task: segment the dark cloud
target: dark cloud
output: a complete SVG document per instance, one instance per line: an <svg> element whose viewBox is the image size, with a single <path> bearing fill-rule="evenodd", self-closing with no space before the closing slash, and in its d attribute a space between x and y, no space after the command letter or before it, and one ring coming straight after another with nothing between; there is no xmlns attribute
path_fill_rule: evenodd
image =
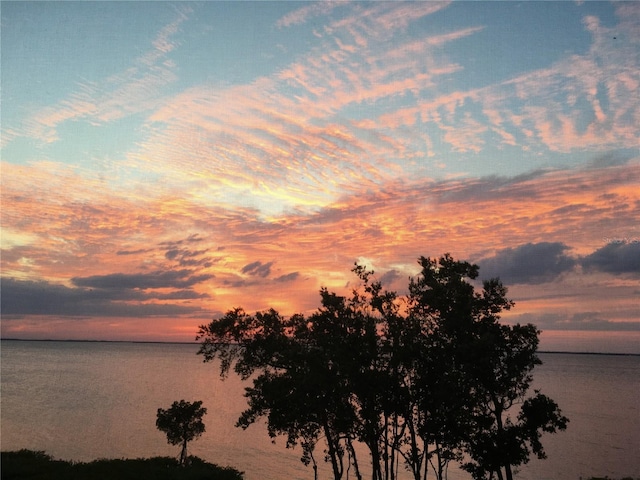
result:
<svg viewBox="0 0 640 480"><path fill-rule="evenodd" d="M188 266L193 267L195 266L208 267L212 266L214 262L209 258L197 258L208 252L208 249L200 250L189 250L191 249L180 247L182 248L171 248L165 252L165 259L177 261L180 266Z"/></svg>
<svg viewBox="0 0 640 480"><path fill-rule="evenodd" d="M170 260L172 260L174 259L180 254L181 250L179 249L170 249L165 253L165 257Z"/></svg>
<svg viewBox="0 0 640 480"><path fill-rule="evenodd" d="M176 241L164 242L158 243L160 251L165 250L164 255L166 259L176 261L180 266L184 266L195 267L193 266L209 267L213 265L214 261L209 258L200 258L209 251L208 249L198 250L192 250L184 245L187 245L203 241L203 239L197 234L193 234L185 239ZM132 255L143 254L157 251L159 249L157 248L130 250L120 250L115 253L118 255Z"/></svg>
<svg viewBox="0 0 640 480"><path fill-rule="evenodd" d="M299 276L299 272L294 272L281 276L274 279L275 282L287 282L296 280Z"/></svg>
<svg viewBox="0 0 640 480"><path fill-rule="evenodd" d="M192 251L188 249L184 248L174 248L169 250L165 253L165 257L172 260L178 258L183 258L196 257L201 255L207 252L207 249L203 250L198 250Z"/></svg>
<svg viewBox="0 0 640 480"><path fill-rule="evenodd" d="M132 317L165 315L170 316L189 314L201 312L201 308L171 304L162 304L144 303L142 301L173 294L149 294L139 291L124 289L101 289L71 288L42 281L35 282L19 280L11 278L1 278L2 295L0 299L0 309L3 315L44 315L77 316ZM172 299L189 299L198 294L190 291L174 292ZM133 301L137 303L127 303Z"/></svg>
<svg viewBox="0 0 640 480"><path fill-rule="evenodd" d="M608 244L589 255L582 258L581 263L584 269L588 271L600 271L613 274L620 274L629 273L640 274L640 241L636 240L616 239L618 240L611 240Z"/></svg>
<svg viewBox="0 0 640 480"><path fill-rule="evenodd" d="M511 318L511 322L523 324L528 323L532 323L542 330L564 330L587 331L640 331L640 321L626 322L615 322L604 319L601 312L582 312L569 315L567 314L547 313L538 315L529 313L522 314Z"/></svg>
<svg viewBox="0 0 640 480"><path fill-rule="evenodd" d="M551 281L563 273L572 269L577 261L564 253L570 248L561 242L543 242L535 244L530 243L513 248L509 248L499 251L495 256L478 261L480 268L480 276L484 279L498 277L506 284L537 284Z"/></svg>
<svg viewBox="0 0 640 480"><path fill-rule="evenodd" d="M84 287L104 289L146 289L169 288L186 288L213 278L214 276L209 274L193 275L191 270L184 269L173 271L159 271L148 273L125 274L121 273L83 277L75 277L71 279L72 283L78 287Z"/></svg>
<svg viewBox="0 0 640 480"><path fill-rule="evenodd" d="M383 285L389 285L391 284L401 276L399 272L397 270L393 269L384 273L379 279L380 283Z"/></svg>
<svg viewBox="0 0 640 480"><path fill-rule="evenodd" d="M255 283L251 283L241 279L231 280L227 279L222 282L224 286L234 288L241 288L249 286L255 285Z"/></svg>
<svg viewBox="0 0 640 480"><path fill-rule="evenodd" d="M264 264L260 262L254 262L247 265L242 269L242 273L250 274L253 278L249 279L234 275L230 278L225 279L222 283L227 287L238 288L242 288L268 285L270 282L275 283L282 283L294 281L300 277L300 272L293 272L270 279L265 278L270 275L272 263Z"/></svg>
<svg viewBox="0 0 640 480"><path fill-rule="evenodd" d="M176 241L161 242L159 245L162 247L173 248L177 247L186 243L194 243L199 242L205 240L196 233L191 235L185 239Z"/></svg>
<svg viewBox="0 0 640 480"><path fill-rule="evenodd" d="M535 198L540 194L532 180L536 180L550 173L550 170L535 170L524 174L512 177L488 176L478 179L460 181L445 180L434 184L431 190L437 193L435 200L440 203L494 200L513 197L516 190L519 197Z"/></svg>
<svg viewBox="0 0 640 480"><path fill-rule="evenodd" d="M178 262L180 266L187 267L199 267L208 268L214 265L217 261L212 260L208 258L204 258L202 259L180 259Z"/></svg>
<svg viewBox="0 0 640 480"><path fill-rule="evenodd" d="M116 255L133 255L145 253L148 253L154 250L152 249L140 249L136 250L120 250L116 252Z"/></svg>
<svg viewBox="0 0 640 480"><path fill-rule="evenodd" d="M211 296L205 293L199 293L189 289L184 289L166 293L149 293L147 297L162 300L186 300L208 298Z"/></svg>
<svg viewBox="0 0 640 480"><path fill-rule="evenodd" d="M19 280L10 278L2 280L2 314L82 316L123 316L180 315L200 312L201 308L174 304L160 304L148 302L152 300L176 301L206 298L207 294L201 294L189 288L194 285L210 279L213 275L194 275L192 271L187 269L174 271L128 274L119 273L86 277L76 277L72 279L73 288L41 281L37 282ZM156 289L176 289L168 292Z"/></svg>
<svg viewBox="0 0 640 480"><path fill-rule="evenodd" d="M265 264L259 261L250 263L244 266L241 271L246 274L254 276L258 276L264 278L270 275L273 262L269 262Z"/></svg>

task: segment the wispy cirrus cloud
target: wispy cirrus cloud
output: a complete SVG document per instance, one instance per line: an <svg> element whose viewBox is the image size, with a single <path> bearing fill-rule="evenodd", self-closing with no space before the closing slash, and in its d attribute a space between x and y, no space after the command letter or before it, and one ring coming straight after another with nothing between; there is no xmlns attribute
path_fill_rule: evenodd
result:
<svg viewBox="0 0 640 480"><path fill-rule="evenodd" d="M22 130L15 129L13 137L26 136L48 143L59 141L58 127L66 121L84 119L93 124L103 124L131 115L157 108L158 101L164 94L162 88L176 80L175 65L168 56L179 44L172 38L178 32L181 24L187 20L191 10L187 7L176 9L177 18L160 30L153 42L149 51L135 59L130 67L123 71L108 76L102 81L78 81L75 92L71 93L67 98L54 105L41 109L25 122Z"/></svg>
<svg viewBox="0 0 640 480"><path fill-rule="evenodd" d="M425 34L421 39L396 40L392 48L384 48L387 31L400 32L412 21L446 6L423 5L409 16L402 16L406 5L386 5L355 6L353 14L329 24L320 45L271 77L262 77L249 84L227 87L195 87L184 91L149 116L149 135L127 159L143 171L153 171L175 185L189 184L192 195L205 198L218 197L261 209L269 215L278 214L287 209L317 209L360 187L376 188L403 171L407 160L418 162L435 155L435 144L444 142L453 153L480 154L495 143L525 152L568 152L578 148L593 148L600 152L612 147L630 147L635 144L635 118L640 110L628 88L633 87L637 73L609 55L612 45L596 39L590 51L565 58L548 68L540 69L484 87L442 93L438 82L464 68L448 60L441 50L452 42L482 32L483 26L468 27L436 35ZM412 95L419 99L412 106L379 108L380 101ZM591 105L594 118L584 126L576 112L582 100ZM356 107L359 114L344 123L342 116L346 110ZM628 21L619 28L631 32L633 24ZM350 10L348 4L330 6ZM606 105L598 99L607 96ZM376 29L372 22L385 26Z"/></svg>
<svg viewBox="0 0 640 480"><path fill-rule="evenodd" d="M407 17L404 6L385 5L366 8L388 11L388 16L355 15L333 25L323 44L273 76L258 79L249 85L235 86L220 90L198 87L183 92L149 117L151 134L129 158L143 169L151 168L183 178L207 178L207 191L226 191L232 201L250 191L253 198L271 200L266 202L256 201L264 208L275 204L275 211L285 208L317 208L356 186L380 184L399 170L385 157L407 153L402 141L373 127L364 120L349 124L341 120L343 110L358 104L366 114L378 101L434 88L434 77L452 73L460 68L447 62L441 64L429 51L434 48L477 32L481 27L467 28L441 35L429 36L418 42L409 41L390 50L358 41L354 36L354 28L364 22L360 33L372 36L369 40L379 42L380 29L371 29L370 21L382 22L387 30L402 29L413 19L432 13L443 6L421 5ZM363 156L372 160L362 163Z"/></svg>
<svg viewBox="0 0 640 480"><path fill-rule="evenodd" d="M345 5L346 1L337 1L327 0L329 1L315 2L305 6L291 12L279 19L275 25L281 28L304 23L317 16L326 15L336 8Z"/></svg>
<svg viewBox="0 0 640 480"><path fill-rule="evenodd" d="M545 148L551 151L564 153L579 149L590 148L600 151L615 147L634 148L637 144L636 124L640 114L640 101L634 93L640 83L638 57L630 52L640 44L637 33L640 20L637 6L622 3L616 7L620 22L614 27L604 28L596 18L585 17L585 27L593 36L593 44L587 53L568 56L547 68L534 70L495 84L470 90L461 90L418 101L417 105L383 113L375 123L390 128L405 126L420 128L430 124L447 133L445 140L457 151L481 151L491 132L497 134L504 144L529 149ZM477 125L473 135L469 135L469 125ZM468 124L460 129L460 116Z"/></svg>
<svg viewBox="0 0 640 480"><path fill-rule="evenodd" d="M361 36L372 37L380 36L385 37L391 33L403 30L411 23L445 8L450 2L441 2L399 3L381 3L366 5L355 5L351 13L338 20L330 23L326 30L330 34L335 34L336 30L345 30L357 38ZM365 41L360 41L360 45L366 45Z"/></svg>

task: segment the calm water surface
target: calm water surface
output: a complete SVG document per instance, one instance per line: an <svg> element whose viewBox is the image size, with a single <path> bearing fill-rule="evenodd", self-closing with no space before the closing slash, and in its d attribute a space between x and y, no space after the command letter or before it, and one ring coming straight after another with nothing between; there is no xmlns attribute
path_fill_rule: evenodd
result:
<svg viewBox="0 0 640 480"><path fill-rule="evenodd" d="M263 425L255 425L244 431L233 426L244 406L243 385L234 375L221 382L216 364L204 364L196 353L198 345L111 343L2 341L1 360L1 449L6 450L24 448L43 450L57 458L85 461L101 458L128 458L178 454L177 447L169 446L164 435L154 427L158 407L168 408L174 400L202 400L209 413L204 418L207 431L200 439L190 444L190 453L215 463L232 466L244 471L246 480L312 480L314 473L299 462L300 450L287 450L282 439L271 442ZM640 356L541 354L544 364L535 371L535 386L556 400L571 421L566 432L542 438L549 457L546 461L533 460L519 472L517 478L523 480L575 480L589 476L640 477ZM469 475L451 468L450 480L468 479ZM330 478L327 468L322 471L321 478Z"/></svg>

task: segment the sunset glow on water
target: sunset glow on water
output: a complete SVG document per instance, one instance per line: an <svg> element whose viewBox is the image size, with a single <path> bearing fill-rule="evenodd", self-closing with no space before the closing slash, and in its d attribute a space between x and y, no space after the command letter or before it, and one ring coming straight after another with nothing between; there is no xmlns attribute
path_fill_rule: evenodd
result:
<svg viewBox="0 0 640 480"><path fill-rule="evenodd" d="M179 448L167 444L165 436L155 428L156 408L166 408L177 399L202 400L209 413L203 418L207 432L189 446L191 453L212 462L246 471L245 480L278 479L311 480L314 471L300 462L301 448L286 449L284 436L272 442L262 421L244 430L233 425L247 406L243 391L252 382L243 382L233 373L224 381L220 380L217 362L203 363L194 345L114 343L108 342L30 342L2 341L2 450L25 448L45 451L57 458L87 462L99 458L131 458L161 455L178 456ZM619 478L640 476L640 467L635 454L640 447L640 418L637 414L640 386L640 356L557 354L541 354L542 365L535 369L533 387L553 397L570 421L567 430L553 435L543 433L542 442L548 455L546 460L533 459L515 476L519 480L576 480L593 476ZM452 465L447 476L451 480L470 480L469 474ZM320 478L330 478L330 467L318 453ZM401 470L399 480L412 478L408 472Z"/></svg>

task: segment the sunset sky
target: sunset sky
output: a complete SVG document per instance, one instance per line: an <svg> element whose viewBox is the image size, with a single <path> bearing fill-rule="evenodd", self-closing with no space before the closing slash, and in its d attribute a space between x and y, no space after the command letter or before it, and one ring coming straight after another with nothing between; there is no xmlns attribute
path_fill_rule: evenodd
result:
<svg viewBox="0 0 640 480"><path fill-rule="evenodd" d="M640 352L640 2L279 2L1 2L2 129L1 200L2 337L7 338L193 341L198 326L238 305L251 312L272 307L287 315L316 309L321 285L342 294L354 287L353 262L368 264L387 288L405 291L408 278L418 273L417 257L450 254L480 265L480 278L501 277L516 305L504 322L533 322L542 329L542 349Z"/></svg>

